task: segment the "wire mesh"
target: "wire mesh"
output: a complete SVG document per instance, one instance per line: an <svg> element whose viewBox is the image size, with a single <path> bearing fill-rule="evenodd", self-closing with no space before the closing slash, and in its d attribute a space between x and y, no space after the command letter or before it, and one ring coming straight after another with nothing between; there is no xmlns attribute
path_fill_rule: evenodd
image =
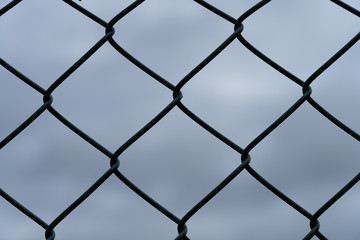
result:
<svg viewBox="0 0 360 240"><path fill-rule="evenodd" d="M310 230L304 234L303 239L327 239L326 232L321 232L319 218L351 189L356 185L360 178L360 173L357 174L334 194L314 212L311 212L281 191L253 168L250 161L257 161L251 158L251 151L263 141L288 118L296 112L304 103L308 103L321 115L355 140L360 141L360 135L329 112L313 98L311 85L332 65L359 41L360 33L358 33L345 44L308 77L304 80L289 71L259 50L241 34L246 26L244 24L245 20L267 5L271 4L271 0L261 0L238 17L234 18L217 7L201 0L195 0L195 2L218 17L234 25L234 31L199 63L195 66L175 85L125 50L113 37L117 29L115 25L142 4L144 0L136 0L107 22L100 18L77 3L69 0L64 0L63 2L104 29L105 33L85 54L78 59L52 83L46 88L42 87L4 59L0 58L0 64L18 79L43 96L43 104L32 113L15 129L0 142L0 149L3 149L34 122L47 112L73 132L77 134L81 139L108 158L110 166L92 185L53 219L48 223L10 195L4 189L0 189L0 195L6 201L44 229L46 240L55 239L55 232L58 225L64 221L70 213L79 207L82 203L108 180L110 176L116 176L119 181L130 189L159 212L176 224L178 235L173 239L189 239L187 222L215 197L220 194L227 185L244 172L248 172L252 177L272 193L309 221ZM126 150L132 146L174 109L178 109L186 116L224 145L236 152L241 160L238 166L199 201L182 216L178 216L149 195L128 178L124 174L120 167L121 163L119 158ZM69 78L73 74L98 51L107 43L111 44L114 51L126 58L129 62L144 72L156 82L160 83L164 89L172 93L173 99L156 115L114 151L110 150L83 131L57 110L53 103L55 99L54 94ZM182 92L183 88L189 84L200 71L209 66L211 62L234 41L246 48L253 54L284 76L302 91L302 95L287 109L245 146L240 146L208 123L187 107L182 100L187 97ZM330 0L335 5L345 10L347 14L360 17L360 11L342 1ZM0 10L0 15L2 16L16 10L17 6L21 5L21 0L16 0L9 3Z"/></svg>

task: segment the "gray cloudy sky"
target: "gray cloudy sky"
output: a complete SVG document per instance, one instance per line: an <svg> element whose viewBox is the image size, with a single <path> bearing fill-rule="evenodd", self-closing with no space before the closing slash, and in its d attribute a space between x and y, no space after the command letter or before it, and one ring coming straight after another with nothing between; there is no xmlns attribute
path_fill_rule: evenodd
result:
<svg viewBox="0 0 360 240"><path fill-rule="evenodd" d="M147 133L120 156L120 171L153 198L180 218L240 164L240 155L200 127L176 107ZM0 151L0 187L49 224L109 168L109 159L68 129L48 112L44 112L38 119ZM251 166L276 187L313 214L344 185L359 172L360 143L336 127L305 102L296 112L251 151ZM137 68L106 43L85 63L54 91L52 106L74 124L108 149L114 151L172 101L172 92ZM297 100L303 95L300 87L264 63L235 40L216 58L184 86L182 103L206 122L240 146L244 148ZM122 47L164 78L175 85L233 32L233 25L192 1L147 0L116 24L114 38ZM0 57L45 89L49 86L104 35L105 29L61 1L28 0L20 3L0 18ZM359 18L327 0L306 0L298 1L274 0L244 21L243 37L268 56L304 81L330 57L360 31ZM189 238L200 239L301 239L309 232L309 221L269 191L244 171L187 222ZM176 225L135 194L113 175L102 186L55 228L57 240L80 239L173 239L177 236ZM360 46L358 42L311 85L313 99L355 131L360 132L360 120L358 95L360 88ZM42 105L42 95L23 83L4 68L0 66L0 139L4 138ZM356 185L349 192L320 217L321 231L328 239L360 239L360 185ZM29 240L44 239L44 230L0 197L0 239ZM104 20L109 21L133 1L106 1L84 0L78 3ZM258 0L224 1L207 1L237 19ZM344 1L360 10L359 0ZM0 7L4 6L10 1L0 1Z"/></svg>

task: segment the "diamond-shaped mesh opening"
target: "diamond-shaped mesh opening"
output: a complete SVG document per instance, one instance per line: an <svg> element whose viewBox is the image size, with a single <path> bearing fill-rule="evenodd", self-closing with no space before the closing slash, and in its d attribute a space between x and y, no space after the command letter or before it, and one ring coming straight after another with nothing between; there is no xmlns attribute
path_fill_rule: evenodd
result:
<svg viewBox="0 0 360 240"><path fill-rule="evenodd" d="M0 28L3 33L0 38L1 42L2 57L5 61L9 61L16 68L31 78L35 82L44 87L50 86L55 80L93 45L103 36L104 30L97 23L93 22L64 3L55 1L48 1L44 2L35 0L30 2L26 1L21 2L8 12L3 15L0 22Z"/></svg>
<svg viewBox="0 0 360 240"><path fill-rule="evenodd" d="M141 4L131 12L125 16L115 25L116 31L114 38L120 46L130 53L134 55L137 59L174 84L178 82L193 68L198 64L224 40L224 36L230 35L233 31L233 25L216 16L210 12L193 2L158 0L160 1L148 1Z"/></svg>
<svg viewBox="0 0 360 240"><path fill-rule="evenodd" d="M251 44L284 68L288 70L305 81L307 77L311 74L337 51L359 31L359 20L352 14L346 12L330 1L319 1L315 2L310 0L291 2L282 0L270 2L243 22L245 27L243 35Z"/></svg>
<svg viewBox="0 0 360 240"><path fill-rule="evenodd" d="M252 55L235 40L234 42L192 79L184 87L182 91L184 95L182 102L202 119L241 146L244 147L258 135L301 96L301 93L296 85L291 82L285 77Z"/></svg>
<svg viewBox="0 0 360 240"><path fill-rule="evenodd" d="M92 137L106 146L111 146L111 149L115 150L140 129L173 100L170 92L147 75L131 64L124 58L116 52L113 51L109 45L105 45L99 50L62 84L53 92L54 100L53 107L67 118L80 129L86 132ZM116 64L110 66L108 62L116 62Z"/></svg>
<svg viewBox="0 0 360 240"><path fill-rule="evenodd" d="M108 169L109 161L106 157L66 128L47 113L44 113L19 135L14 139L6 150L1 152L1 177L2 187L17 195L17 200L30 209L34 210L43 219L53 219L65 209L76 198L96 181L99 176Z"/></svg>
<svg viewBox="0 0 360 240"><path fill-rule="evenodd" d="M338 119L356 131L360 132L360 114L355 110L359 108L359 94L360 84L358 80L359 79L360 69L357 67L360 61L354 60L358 57L360 50L360 44L356 43L351 49L352 50L348 52L321 75L319 76L318 80L314 82L313 87L314 94L313 95L314 100L326 109Z"/></svg>
<svg viewBox="0 0 360 240"><path fill-rule="evenodd" d="M0 110L1 114L0 119L1 123L0 132L0 139L3 139L13 131L21 124L35 111L43 104L40 94L30 87L22 82L22 81L12 74L5 69L1 67L0 70L0 82L3 87L0 88ZM17 101L20 97L22 101Z"/></svg>
<svg viewBox="0 0 360 240"><path fill-rule="evenodd" d="M302 107L272 133L253 150L253 159L252 166L265 178L283 192L309 211L314 212L348 182L349 179L357 174L357 168L358 164L356 160L359 153L358 145L355 141L342 131L337 128L329 121L322 116L316 111L312 109L310 105L307 104ZM329 140L326 141L320 141L325 138Z"/></svg>

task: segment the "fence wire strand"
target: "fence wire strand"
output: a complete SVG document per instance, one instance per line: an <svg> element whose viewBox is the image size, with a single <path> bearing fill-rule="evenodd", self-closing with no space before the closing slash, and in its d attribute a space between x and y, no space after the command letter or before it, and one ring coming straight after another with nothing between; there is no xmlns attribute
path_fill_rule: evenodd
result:
<svg viewBox="0 0 360 240"><path fill-rule="evenodd" d="M253 178L299 213L309 220L310 231L304 234L304 239L311 239L315 236L319 239L327 239L326 234L320 232L320 216L326 212L333 204L347 193L360 179L360 173L355 176L323 205L315 213L311 213L282 192L252 168L251 163L251 151L301 106L307 102L322 115L353 138L360 142L360 135L326 110L311 97L312 93L311 85L324 72L358 42L360 38L360 33L357 34L335 53L304 81L268 57L246 40L242 33L244 29L244 20L272 1L264 0L260 1L237 18L231 16L216 7L202 0L193 0L198 4L214 14L234 25L234 32L229 36L212 52L179 81L176 85L174 85L137 59L123 48L113 37L116 30L115 25L124 17L146 1L140 0L135 1L107 22L73 1L64 0L68 5L104 28L105 32L103 37L46 89L43 88L12 66L5 60L0 57L0 64L11 73L43 96L43 104L22 123L0 142L0 149L3 148L46 111L50 113L63 124L89 144L105 155L109 160L110 166L106 172L70 205L51 222L47 223L11 196L4 190L0 188L0 196L5 200L43 228L45 232L45 239L50 240L56 238L55 231L58 224L62 222L65 218L105 182L110 176L114 175L124 184L139 196L177 225L178 235L173 238L179 240L191 239L187 234L188 230L186 224L194 215L235 178L244 171L248 172ZM119 168L120 164L119 158L122 153L136 142L174 108L180 109L183 113L224 144L238 153L241 159L240 163L233 171L205 196L182 217L177 216L147 194L124 175ZM110 151L81 130L61 114L52 106L53 100L52 95L61 84L107 42L119 53L144 72L173 93L173 100L149 122L115 151ZM246 146L241 147L219 132L193 112L181 101L183 97L182 88L192 80L194 76L204 68L235 40L271 67L302 88L302 95L281 115ZM349 5L339 0L329 0L349 13L360 18L360 11ZM13 0L0 10L0 16L15 9L22 0Z"/></svg>

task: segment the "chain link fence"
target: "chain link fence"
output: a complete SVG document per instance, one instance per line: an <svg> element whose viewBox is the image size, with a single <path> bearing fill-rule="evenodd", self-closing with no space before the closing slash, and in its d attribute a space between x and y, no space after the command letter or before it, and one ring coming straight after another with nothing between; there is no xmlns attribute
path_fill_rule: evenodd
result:
<svg viewBox="0 0 360 240"><path fill-rule="evenodd" d="M227 36L221 36L224 40L212 51L175 84L169 79L162 76L155 68L143 63L126 50L114 37L118 29L116 25L145 2L144 0L134 2L127 6L107 22L80 5L85 1L79 2L64 0L62 4L72 8L75 13L85 16L105 32L101 38L92 46L54 81L46 88L21 72L17 66L2 58L0 60L2 67L12 74L27 87L32 89L42 96L43 102L35 111L31 112L25 120L2 139L0 146L2 151L35 122L48 113L78 136L95 150L106 156L110 165L80 196L76 198L51 221L46 221L10 193L11 189L0 189L1 199L20 211L44 230L46 240L56 239L56 233L61 224L74 210L79 208L92 195L113 177L150 205L176 226L177 233L172 239L191 239L191 227L188 223L197 213L211 202L215 196L220 196L226 187L240 176L247 172L255 180L284 202L300 216L307 220L309 227L308 232L303 232L303 239L327 239L327 233L322 231L320 227L320 217L338 201L342 199L357 183L360 178L360 172L354 176L325 202L314 211L310 211L282 191L257 171L252 163L258 161L256 157L251 158L253 149L259 145L284 122L298 111L302 105L308 104L321 116L353 139L360 141L360 135L346 124L341 121L341 116L335 116L313 98L313 92L311 87L324 73L359 41L360 32L351 38L307 78L299 77L256 48L254 44L243 35L247 19L273 3L269 0L260 1L238 16L232 16L228 14L215 4L200 0L194 0L198 5L218 18L234 26L234 31ZM199 128L206 130L211 138L215 139L227 148L237 153L239 162L235 168L212 189L182 215L176 214L159 201L156 196L151 196L143 189L135 184L132 177L126 177L127 172L122 169L122 155L130 148L136 149L137 144L149 130L155 126L160 125L162 120L177 109L181 111L182 115L196 123ZM107 44L111 44L113 51L126 58L128 62L150 76L154 84L161 85L163 89L172 94L173 99L146 123L122 144L117 146L115 152L108 149L100 140L96 140L74 123L54 105L57 99L55 95L60 86L65 86L71 75L75 74L83 64L91 60L97 52ZM185 89L204 68L212 68L211 63L221 53L229 48L230 44L237 44L248 50L254 55L283 76L303 93L284 111L280 114L254 138L245 145L240 145L204 119L195 111L191 111L189 107L184 103L187 95ZM342 1L330 0L331 4L344 10L343 14L360 17L360 11L346 3ZM0 12L2 17L15 11L26 1L14 0L3 6ZM6 81L2 78L0 87L6 90ZM139 96L141 100L141 105L150 100ZM164 39L171 37L171 33L163 35ZM82 89L76 89L80 98ZM354 67L359 67L359 61L354 63ZM359 209L354 209L355 214L360 214ZM8 102L2 102L1 105L8 105ZM117 239L123 239L120 234ZM240 234L237 239L243 239ZM1 35L8 33L1 31ZM105 93L102 98L108 97ZM140 165L142 168L149 165ZM188 38L184 36L183 42ZM277 166L280 170L283 166ZM161 231L160 228L153 231ZM14 95L15 98L22 97Z"/></svg>

